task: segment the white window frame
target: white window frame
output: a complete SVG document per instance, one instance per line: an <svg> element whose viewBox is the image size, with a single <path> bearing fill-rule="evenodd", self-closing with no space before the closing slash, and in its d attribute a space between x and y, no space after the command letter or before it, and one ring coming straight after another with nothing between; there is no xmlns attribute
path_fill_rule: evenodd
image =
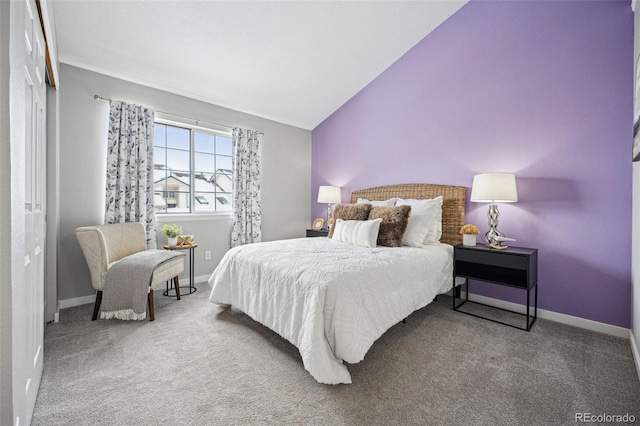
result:
<svg viewBox="0 0 640 426"><path fill-rule="evenodd" d="M232 138L232 129L226 127L180 117L178 118L172 115L156 112L154 123L189 129L225 137ZM195 207L195 193L194 186L192 183L189 193L189 200L192 211L183 213L155 213L157 223L168 223L178 221L224 220L230 220L232 216L231 211L216 212L201 212L193 211ZM190 181L195 183L195 171L193 167L195 163L195 134L192 130L190 133L190 148L189 152L190 158Z"/></svg>

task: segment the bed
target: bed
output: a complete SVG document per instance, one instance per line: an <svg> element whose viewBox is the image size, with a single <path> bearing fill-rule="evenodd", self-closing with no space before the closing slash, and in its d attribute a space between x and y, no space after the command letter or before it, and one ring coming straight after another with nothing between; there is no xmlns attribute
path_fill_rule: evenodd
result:
<svg viewBox="0 0 640 426"><path fill-rule="evenodd" d="M452 246L462 242L458 231L463 224L466 188L431 184L405 184L373 188L352 192L351 202L355 203L357 199L384 200L394 197L409 199L427 199L443 195L441 243L416 247L363 247L333 242L328 238L305 238L258 243L235 247L227 252L209 279L211 287L210 302L235 307L282 336L298 348L305 368L319 382L329 384L351 383L351 377L344 363L356 363L362 361L370 347L389 328L428 304L439 294L449 291L452 287Z"/></svg>

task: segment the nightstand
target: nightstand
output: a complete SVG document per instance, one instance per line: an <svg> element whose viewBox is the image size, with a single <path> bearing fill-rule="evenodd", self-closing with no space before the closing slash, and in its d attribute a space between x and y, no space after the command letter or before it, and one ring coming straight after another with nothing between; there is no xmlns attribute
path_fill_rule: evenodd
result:
<svg viewBox="0 0 640 426"><path fill-rule="evenodd" d="M453 271L454 281L456 276L465 278L466 292L465 298L460 304L456 305L456 290L453 291L453 309L460 312L523 330L529 331L537 319L537 299L538 295L537 264L537 249L516 247L510 247L505 250L498 250L485 246L465 246L459 245L454 247ZM478 302L469 301L469 279L482 281L521 289L526 292L526 315L516 312L483 304ZM523 328L471 313L459 310L467 302L486 306L521 315L526 317L526 326ZM530 315L530 302L532 289L534 293L533 315Z"/></svg>
<svg viewBox="0 0 640 426"><path fill-rule="evenodd" d="M328 230L319 230L307 229L306 232L306 237L327 237L329 232Z"/></svg>

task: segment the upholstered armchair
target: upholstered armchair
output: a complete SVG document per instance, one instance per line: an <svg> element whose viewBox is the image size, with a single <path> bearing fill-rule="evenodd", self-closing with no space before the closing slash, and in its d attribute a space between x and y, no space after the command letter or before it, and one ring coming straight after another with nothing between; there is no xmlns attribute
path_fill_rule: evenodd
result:
<svg viewBox="0 0 640 426"><path fill-rule="evenodd" d="M90 271L92 287L97 291L92 320L97 319L101 303L107 270L120 260L130 255L146 250L146 236L144 224L137 223L120 223L76 228L76 236L82 249ZM184 270L184 261L182 257L172 259L161 264L153 271L148 294L148 304L150 321L154 321L154 311L153 290L168 281L173 281L176 291L176 297L180 301L180 292L178 275Z"/></svg>

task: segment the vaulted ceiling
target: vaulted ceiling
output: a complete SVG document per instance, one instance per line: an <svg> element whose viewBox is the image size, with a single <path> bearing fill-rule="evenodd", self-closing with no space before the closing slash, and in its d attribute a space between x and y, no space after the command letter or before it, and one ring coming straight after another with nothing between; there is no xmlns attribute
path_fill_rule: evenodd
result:
<svg viewBox="0 0 640 426"><path fill-rule="evenodd" d="M59 58L61 62L307 129L312 129L352 97L412 47L465 4L467 0L457 1L168 1L162 0L122 1L66 0L53 2Z"/></svg>

